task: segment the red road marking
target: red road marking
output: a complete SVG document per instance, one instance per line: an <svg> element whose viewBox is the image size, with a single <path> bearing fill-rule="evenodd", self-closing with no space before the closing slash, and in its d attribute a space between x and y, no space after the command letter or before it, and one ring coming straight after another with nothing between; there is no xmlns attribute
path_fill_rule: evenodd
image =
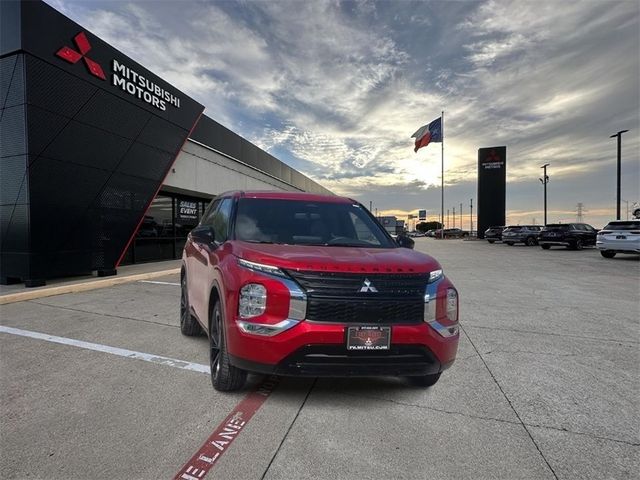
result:
<svg viewBox="0 0 640 480"><path fill-rule="evenodd" d="M246 396L218 426L207 440L175 476L173 480L201 480L227 450L234 440L246 426L251 419L264 403L279 383L279 379L275 377L267 377L257 388Z"/></svg>

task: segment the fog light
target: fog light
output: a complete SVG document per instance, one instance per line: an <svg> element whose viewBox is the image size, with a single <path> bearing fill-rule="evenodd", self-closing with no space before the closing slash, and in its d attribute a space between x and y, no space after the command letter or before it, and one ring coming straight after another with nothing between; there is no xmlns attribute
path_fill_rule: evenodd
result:
<svg viewBox="0 0 640 480"><path fill-rule="evenodd" d="M242 318L250 318L263 314L266 308L266 304L267 294L266 289L263 285L257 284L247 284L241 288L240 292L239 307L239 316Z"/></svg>
<svg viewBox="0 0 640 480"><path fill-rule="evenodd" d="M446 313L447 319L453 323L458 323L458 295L456 289L449 288L447 289L446 306Z"/></svg>

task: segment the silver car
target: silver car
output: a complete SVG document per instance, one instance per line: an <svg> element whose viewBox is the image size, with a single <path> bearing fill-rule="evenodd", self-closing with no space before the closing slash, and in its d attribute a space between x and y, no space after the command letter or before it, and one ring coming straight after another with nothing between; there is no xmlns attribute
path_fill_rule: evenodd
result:
<svg viewBox="0 0 640 480"><path fill-rule="evenodd" d="M606 258L613 258L617 253L640 254L640 220L633 220L623 221L619 220L609 222L602 230L598 232L596 240L596 246L600 251L601 255Z"/></svg>

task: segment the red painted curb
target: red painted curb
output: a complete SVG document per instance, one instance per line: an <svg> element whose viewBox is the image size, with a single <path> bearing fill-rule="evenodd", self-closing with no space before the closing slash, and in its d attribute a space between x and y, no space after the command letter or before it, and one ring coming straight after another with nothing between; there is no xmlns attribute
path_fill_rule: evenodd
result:
<svg viewBox="0 0 640 480"><path fill-rule="evenodd" d="M173 478L177 480L201 480L227 450L234 440L246 426L250 420L261 407L279 383L278 377L268 377L253 391L246 396L218 426L207 440Z"/></svg>

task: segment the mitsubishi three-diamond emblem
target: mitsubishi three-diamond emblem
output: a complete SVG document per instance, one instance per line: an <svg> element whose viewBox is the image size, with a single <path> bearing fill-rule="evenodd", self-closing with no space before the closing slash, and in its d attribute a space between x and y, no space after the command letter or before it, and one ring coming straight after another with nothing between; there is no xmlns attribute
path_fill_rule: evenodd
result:
<svg viewBox="0 0 640 480"><path fill-rule="evenodd" d="M77 63L80 59L84 59L84 63L91 74L106 81L106 77L102 68L98 63L88 58L86 55L92 48L84 32L79 32L74 38L74 42L79 52L70 47L64 46L56 52L57 56L72 64Z"/></svg>
<svg viewBox="0 0 640 480"><path fill-rule="evenodd" d="M371 283L369 279L365 278L363 285L359 291L360 292L368 293L369 292L373 293L377 293L378 291Z"/></svg>

